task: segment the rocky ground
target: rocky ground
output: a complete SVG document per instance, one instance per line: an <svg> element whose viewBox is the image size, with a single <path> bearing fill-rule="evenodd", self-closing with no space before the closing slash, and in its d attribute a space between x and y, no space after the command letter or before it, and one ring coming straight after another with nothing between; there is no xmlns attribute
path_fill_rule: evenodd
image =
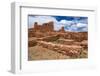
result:
<svg viewBox="0 0 100 76"><path fill-rule="evenodd" d="M55 33L54 35L54 33L51 35L49 35L41 37L43 35L36 37L37 36L31 37L29 37L28 47L29 45L28 52L28 60L47 60L62 59L70 59L83 58L87 58L88 56L88 46L87 39L83 36L86 36L82 34L84 33L82 33L79 37L75 32L74 34L70 33L72 34L68 33L70 34L61 34ZM81 37L80 37L82 35L83 35L81 39ZM75 35L74 37L72 36Z"/></svg>

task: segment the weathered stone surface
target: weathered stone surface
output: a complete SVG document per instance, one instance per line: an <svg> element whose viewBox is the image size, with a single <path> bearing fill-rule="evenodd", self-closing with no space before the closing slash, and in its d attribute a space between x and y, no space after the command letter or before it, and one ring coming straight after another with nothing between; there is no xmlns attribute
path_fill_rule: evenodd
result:
<svg viewBox="0 0 100 76"><path fill-rule="evenodd" d="M50 42L55 41L59 39L59 36L55 35L51 36L48 36L41 39L44 41Z"/></svg>
<svg viewBox="0 0 100 76"><path fill-rule="evenodd" d="M81 46L85 49L89 48L88 47L88 41L87 40L83 40L81 43Z"/></svg>
<svg viewBox="0 0 100 76"><path fill-rule="evenodd" d="M65 33L61 33L57 34L61 37L60 38L68 39L72 39L76 41L80 41L79 42L83 40L87 40L88 36L87 38L87 32L67 32Z"/></svg>
<svg viewBox="0 0 100 76"><path fill-rule="evenodd" d="M49 32L54 30L54 24L51 20L51 22L45 23L41 25L37 25L39 24L36 22L34 24L34 28L33 29L36 33L37 31L44 32Z"/></svg>
<svg viewBox="0 0 100 76"><path fill-rule="evenodd" d="M28 47L32 47L37 45L37 41L35 40L31 40L33 41L28 41Z"/></svg>
<svg viewBox="0 0 100 76"><path fill-rule="evenodd" d="M67 39L59 39L58 38L57 43L68 45L73 45L74 41L75 40Z"/></svg>
<svg viewBox="0 0 100 76"><path fill-rule="evenodd" d="M58 31L61 32L65 32L64 27L63 27Z"/></svg>
<svg viewBox="0 0 100 76"><path fill-rule="evenodd" d="M82 49L82 47L81 46L77 46L73 45L71 46L67 45L66 47L66 45L56 44L49 42L42 41L38 41L38 45L43 46L41 47L47 48L51 50L53 50L57 52L59 52L66 55L74 57L78 57L79 56Z"/></svg>
<svg viewBox="0 0 100 76"><path fill-rule="evenodd" d="M83 47L85 49L89 48L88 47L88 41L86 40L84 40L80 42L73 42L74 45L78 45Z"/></svg>

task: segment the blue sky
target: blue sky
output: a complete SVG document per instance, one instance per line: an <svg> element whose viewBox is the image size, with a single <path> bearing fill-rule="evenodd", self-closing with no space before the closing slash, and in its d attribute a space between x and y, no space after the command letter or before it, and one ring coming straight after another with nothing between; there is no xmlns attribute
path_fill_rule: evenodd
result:
<svg viewBox="0 0 100 76"><path fill-rule="evenodd" d="M44 23L46 23L52 21L54 22L54 30L58 31L59 30L60 30L62 26L64 27L65 31L69 31L80 32L84 32L88 31L88 17L82 17L68 16L39 16L41 15L37 16L33 15L28 15L28 26L29 28L34 27L34 22L38 22L39 25L40 23L40 25Z"/></svg>

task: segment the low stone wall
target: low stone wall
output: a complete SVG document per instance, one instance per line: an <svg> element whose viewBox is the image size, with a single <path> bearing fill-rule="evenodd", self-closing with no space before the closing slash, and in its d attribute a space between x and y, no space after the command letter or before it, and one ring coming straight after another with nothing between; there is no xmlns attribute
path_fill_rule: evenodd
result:
<svg viewBox="0 0 100 76"><path fill-rule="evenodd" d="M81 45L84 49L88 49L88 41L87 40L83 40L81 43Z"/></svg>
<svg viewBox="0 0 100 76"><path fill-rule="evenodd" d="M87 40L88 39L88 35L87 32L67 32L65 33L60 33L58 34L60 38L69 39L71 39L77 41Z"/></svg>
<svg viewBox="0 0 100 76"><path fill-rule="evenodd" d="M67 39L59 39L55 42L66 45L73 45L74 41L75 40Z"/></svg>
<svg viewBox="0 0 100 76"><path fill-rule="evenodd" d="M69 39L59 39L56 41L58 44L71 45L81 46L85 49L89 48L88 47L88 41L86 40L80 41L82 42L77 42L73 40Z"/></svg>
<svg viewBox="0 0 100 76"><path fill-rule="evenodd" d="M42 40L43 41L50 42L55 41L59 39L59 36L57 35L54 35L52 36L43 37Z"/></svg>
<svg viewBox="0 0 100 76"><path fill-rule="evenodd" d="M88 49L88 41L86 40L81 41L83 42L73 42L73 45L77 45L81 46L85 49Z"/></svg>
<svg viewBox="0 0 100 76"><path fill-rule="evenodd" d="M80 46L76 46L74 45L70 46L66 45L56 44L49 42L42 41L38 41L38 45L51 50L58 52L63 54L74 58L79 56L82 50L82 47Z"/></svg>

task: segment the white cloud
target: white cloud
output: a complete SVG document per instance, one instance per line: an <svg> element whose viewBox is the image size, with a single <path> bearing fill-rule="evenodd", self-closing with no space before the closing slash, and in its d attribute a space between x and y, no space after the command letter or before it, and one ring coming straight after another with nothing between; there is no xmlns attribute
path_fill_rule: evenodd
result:
<svg viewBox="0 0 100 76"><path fill-rule="evenodd" d="M34 23L34 22L38 22L39 25L40 23L40 25L44 23L46 23L52 21L54 22L54 30L60 30L62 26L63 28L63 26L67 28L64 29L67 31L67 30L72 31L87 31L87 27L88 23L87 25L84 20L80 21L77 21L76 25L74 21L70 21L66 20L57 21L56 18L55 18L51 16L30 16L29 19L29 28L32 27L33 27Z"/></svg>
<svg viewBox="0 0 100 76"><path fill-rule="evenodd" d="M71 25L73 22L74 21L62 20L59 22L64 25Z"/></svg>
<svg viewBox="0 0 100 76"><path fill-rule="evenodd" d="M61 20L60 23L65 24L68 22L65 20Z"/></svg>
<svg viewBox="0 0 100 76"><path fill-rule="evenodd" d="M77 23L77 25L75 26L80 27L87 27L87 24L81 23Z"/></svg>
<svg viewBox="0 0 100 76"><path fill-rule="evenodd" d="M34 16L32 17L33 16L29 17L29 27L32 27L34 24L34 22L38 22L39 25L40 23L40 25L44 23L50 22L51 21L56 22L58 21L54 18L50 16Z"/></svg>

